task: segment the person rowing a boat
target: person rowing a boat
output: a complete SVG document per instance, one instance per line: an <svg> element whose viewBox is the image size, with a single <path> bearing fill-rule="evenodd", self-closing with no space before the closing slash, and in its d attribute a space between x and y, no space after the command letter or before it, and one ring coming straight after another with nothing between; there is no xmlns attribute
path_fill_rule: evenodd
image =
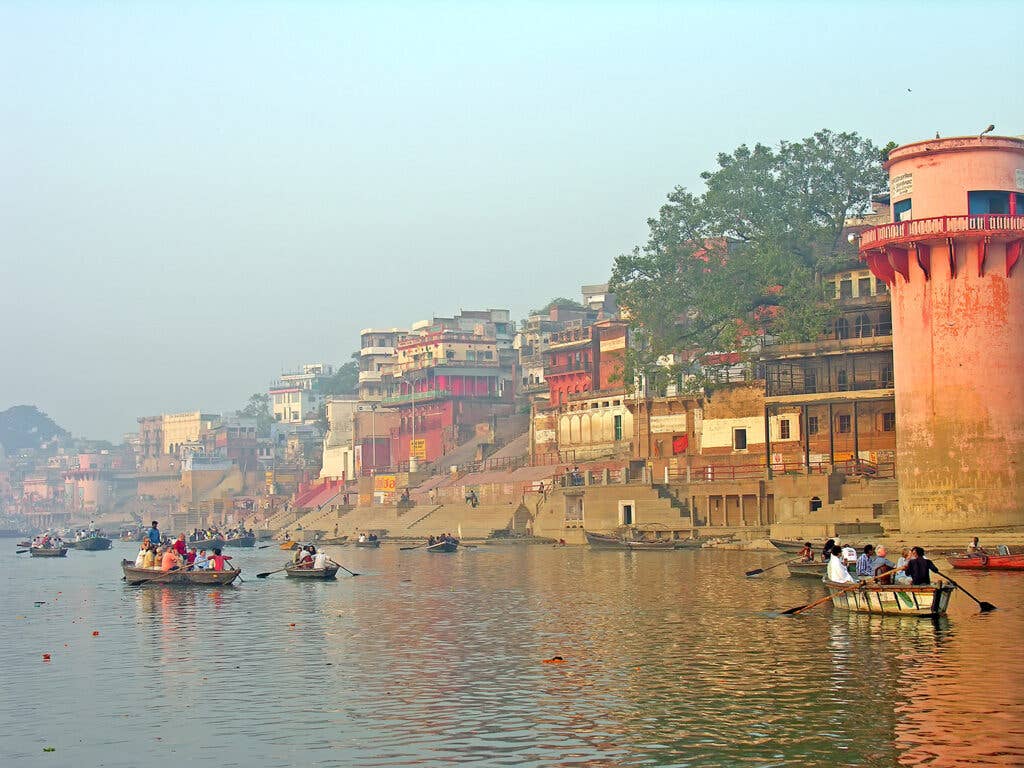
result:
<svg viewBox="0 0 1024 768"><path fill-rule="evenodd" d="M814 555L812 546L810 542L806 542L803 548L800 552L801 562L812 562L814 559Z"/></svg>
<svg viewBox="0 0 1024 768"><path fill-rule="evenodd" d="M229 556L223 556L220 548L214 548L212 557L209 558L210 564L210 570L217 571L223 571L227 570L227 561L231 559Z"/></svg>
<svg viewBox="0 0 1024 768"><path fill-rule="evenodd" d="M821 556L822 562L828 563L832 550L835 545L835 540L830 538L826 542L823 547Z"/></svg>
<svg viewBox="0 0 1024 768"><path fill-rule="evenodd" d="M929 572L939 572L931 561L925 557L925 551L921 546L916 546L911 549L915 556L908 561L906 565L906 573L911 577L911 584L915 586L922 585L930 585L930 579Z"/></svg>

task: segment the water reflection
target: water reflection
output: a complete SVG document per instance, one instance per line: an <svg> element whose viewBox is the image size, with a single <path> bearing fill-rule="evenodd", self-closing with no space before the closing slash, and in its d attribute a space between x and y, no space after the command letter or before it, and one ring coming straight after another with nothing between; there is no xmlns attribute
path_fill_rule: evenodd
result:
<svg viewBox="0 0 1024 768"><path fill-rule="evenodd" d="M207 591L155 585L129 589L116 580L116 557L68 560L63 570L18 568L0 553L0 609L29 618L0 627L0 639L14 665L33 674L34 685L1 682L0 728L18 765L34 765L48 742L83 765L138 765L138 744L179 760L216 760L219 765L293 765L301 752L304 764L388 766L470 763L525 766L614 765L897 765L1024 765L1019 643L1023 626L1024 580L986 581L984 595L1007 609L980 617L972 603L955 602L953 615L940 621L834 613L827 605L798 617L769 616L768 611L820 598L821 585L781 577L743 578L744 570L765 565L765 556L734 552L627 553L545 548L482 548L444 557L386 547L368 551L339 550L333 555L364 576L329 583L247 578L243 585ZM274 568L281 553L255 552L238 556L246 575ZM48 667L39 663L42 648L56 651ZM556 653L568 661L560 666L540 663ZM1004 672L1008 684L992 685L994 671Z"/></svg>

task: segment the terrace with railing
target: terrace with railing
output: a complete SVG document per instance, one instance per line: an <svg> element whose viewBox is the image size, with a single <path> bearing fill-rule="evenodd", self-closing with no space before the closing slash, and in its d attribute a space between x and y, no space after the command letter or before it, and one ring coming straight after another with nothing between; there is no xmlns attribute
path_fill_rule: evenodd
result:
<svg viewBox="0 0 1024 768"><path fill-rule="evenodd" d="M893 244L907 244L918 241L964 234L983 236L996 236L1017 237L1024 236L1024 216L1003 214L982 214L978 215L960 215L915 219L875 226L860 233L860 250L874 249Z"/></svg>

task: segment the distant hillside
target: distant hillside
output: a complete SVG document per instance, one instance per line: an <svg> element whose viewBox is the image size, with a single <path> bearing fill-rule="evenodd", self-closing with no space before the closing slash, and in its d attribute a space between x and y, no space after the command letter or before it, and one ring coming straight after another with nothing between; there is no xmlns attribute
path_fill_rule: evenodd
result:
<svg viewBox="0 0 1024 768"><path fill-rule="evenodd" d="M69 433L57 424L44 413L34 406L19 405L0 412L0 441L8 455L27 448L38 449L51 441L56 437L68 437Z"/></svg>

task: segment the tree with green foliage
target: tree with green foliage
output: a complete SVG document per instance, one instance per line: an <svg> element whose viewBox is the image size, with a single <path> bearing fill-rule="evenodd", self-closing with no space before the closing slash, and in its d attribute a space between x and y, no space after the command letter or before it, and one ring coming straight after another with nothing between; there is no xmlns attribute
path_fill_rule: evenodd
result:
<svg viewBox="0 0 1024 768"><path fill-rule="evenodd" d="M741 350L744 336L761 329L782 341L813 340L826 327L834 309L823 288L822 275L850 260L856 253L842 235L846 217L866 214L872 194L886 187L879 147L856 134L823 130L798 142L781 142L776 149L759 143L718 155L717 169L701 174L707 189L698 195L676 186L656 218L648 219L650 234L646 244L616 258L610 287L647 344L631 356L633 367L651 368L660 355Z"/></svg>
<svg viewBox="0 0 1024 768"><path fill-rule="evenodd" d="M556 297L551 300L541 308L533 310L530 315L547 314L552 308L561 308L578 310L583 311L587 308L581 303L573 299L565 297Z"/></svg>
<svg viewBox="0 0 1024 768"><path fill-rule="evenodd" d="M320 391L325 397L330 396L340 397L354 395L358 392L359 352L351 354L351 360L340 366L332 376L322 381L320 385Z"/></svg>
<svg viewBox="0 0 1024 768"><path fill-rule="evenodd" d="M248 402L244 408L238 411L239 416L256 418L257 424L257 433L261 436L266 436L269 432L270 426L273 421L271 406L270 395L266 393L254 393L249 398Z"/></svg>

